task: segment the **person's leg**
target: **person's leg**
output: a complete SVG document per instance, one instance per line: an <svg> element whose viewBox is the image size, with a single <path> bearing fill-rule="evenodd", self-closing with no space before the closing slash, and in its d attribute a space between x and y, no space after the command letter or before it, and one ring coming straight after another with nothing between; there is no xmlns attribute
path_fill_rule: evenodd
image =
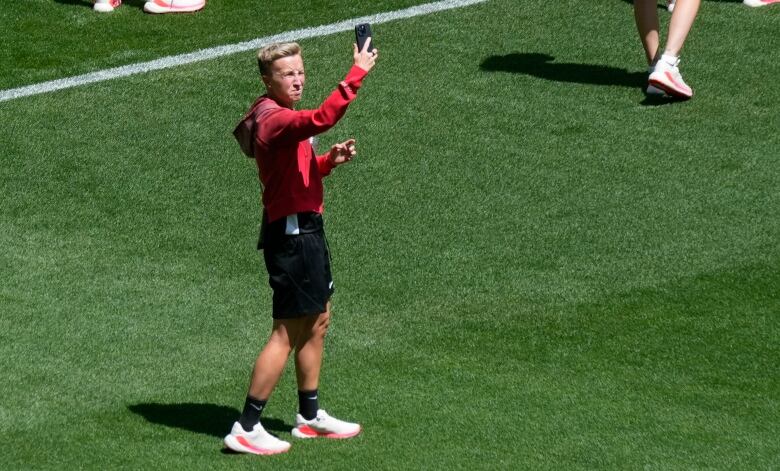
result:
<svg viewBox="0 0 780 471"><path fill-rule="evenodd" d="M699 9L701 0L678 0L674 11L671 18L664 54L677 57L681 50L690 31Z"/></svg>
<svg viewBox="0 0 780 471"><path fill-rule="evenodd" d="M652 65L656 60L659 52L660 40L659 31L660 27L657 10L657 0L634 0L634 15L638 33L646 54L646 58L648 65Z"/></svg>
<svg viewBox="0 0 780 471"><path fill-rule="evenodd" d="M678 0L671 19L669 32L665 49L658 59L652 70L648 79L649 86L662 90L667 94L676 98L687 99L693 97L693 90L685 82L679 70L679 54L688 35L699 8L701 0Z"/></svg>
<svg viewBox="0 0 780 471"><path fill-rule="evenodd" d="M319 315L305 318L306 324L302 326L300 334L295 345L295 357L296 377L299 390L305 391L318 389L323 354L325 337L330 323L330 303L328 303L325 312Z"/></svg>
<svg viewBox="0 0 780 471"><path fill-rule="evenodd" d="M303 327L296 344L295 357L296 377L298 386L299 408L299 414L308 421L315 418L319 409L318 394L319 379L321 369L325 337L330 319L330 306L328 302L325 313L308 318L308 323Z"/></svg>
<svg viewBox="0 0 780 471"><path fill-rule="evenodd" d="M306 318L296 318L294 319L274 319L271 335L265 346L259 354L254 367L249 388L249 395L262 400L267 400L270 396L281 376L287 361L305 324Z"/></svg>
<svg viewBox="0 0 780 471"><path fill-rule="evenodd" d="M252 374L247 398L239 420L235 423L230 434L225 437L224 442L227 447L237 452L259 454L270 454L283 453L289 449L290 444L277 438L265 431L260 422L260 416L264 407L280 378L290 354L295 345L303 324L301 319L288 319L282 320L274 319L270 337L258 356Z"/></svg>
<svg viewBox="0 0 780 471"><path fill-rule="evenodd" d="M296 367L296 375L299 391L299 413L296 417L296 426L291 433L294 437L303 439L319 437L334 438L340 439L354 437L360 433L361 428L360 424L343 421L331 416L319 407L317 398L324 346L324 342L330 321L330 303L328 303L325 312L311 318L307 328L303 329L296 345L295 359Z"/></svg>

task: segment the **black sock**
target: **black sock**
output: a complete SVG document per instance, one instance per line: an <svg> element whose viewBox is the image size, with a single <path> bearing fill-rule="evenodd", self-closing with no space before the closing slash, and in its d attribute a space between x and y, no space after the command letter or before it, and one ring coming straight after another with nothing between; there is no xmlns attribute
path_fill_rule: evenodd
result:
<svg viewBox="0 0 780 471"><path fill-rule="evenodd" d="M239 419L239 422L245 431L250 432L252 431L254 426L260 421L260 416L268 400L259 400L247 395L243 411Z"/></svg>
<svg viewBox="0 0 780 471"><path fill-rule="evenodd" d="M299 403L299 412L304 419L311 420L317 416L317 412L319 408L318 401L318 390L316 389L311 391L298 391Z"/></svg>

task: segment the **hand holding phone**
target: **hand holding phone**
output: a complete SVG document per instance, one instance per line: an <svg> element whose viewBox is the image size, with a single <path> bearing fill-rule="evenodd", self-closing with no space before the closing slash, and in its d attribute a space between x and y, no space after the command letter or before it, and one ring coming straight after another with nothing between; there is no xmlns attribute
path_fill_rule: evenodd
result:
<svg viewBox="0 0 780 471"><path fill-rule="evenodd" d="M370 52L376 49L376 44L373 38L370 24L366 23L358 24L355 28L356 42L358 47L358 51L362 52L368 39L371 38L370 45L369 44L370 50L367 52Z"/></svg>
<svg viewBox="0 0 780 471"><path fill-rule="evenodd" d="M368 71L373 67L378 56L378 52L375 46L371 30L370 24L365 23L355 26L356 43L354 53L354 64Z"/></svg>

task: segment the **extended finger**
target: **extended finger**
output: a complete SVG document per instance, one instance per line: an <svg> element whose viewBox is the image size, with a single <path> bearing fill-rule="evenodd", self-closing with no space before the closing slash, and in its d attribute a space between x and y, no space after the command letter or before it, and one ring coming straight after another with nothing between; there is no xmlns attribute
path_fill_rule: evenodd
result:
<svg viewBox="0 0 780 471"><path fill-rule="evenodd" d="M369 51L370 44L372 40L373 39L369 36L364 44L363 50L361 52L365 53Z"/></svg>

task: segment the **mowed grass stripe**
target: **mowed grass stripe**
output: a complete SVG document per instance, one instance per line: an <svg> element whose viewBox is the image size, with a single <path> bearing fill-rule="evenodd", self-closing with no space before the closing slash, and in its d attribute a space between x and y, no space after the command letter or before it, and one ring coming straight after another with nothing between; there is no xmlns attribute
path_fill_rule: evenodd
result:
<svg viewBox="0 0 780 471"><path fill-rule="evenodd" d="M485 2L486 0L444 0L439 2L430 3L395 11L354 18L326 25L290 31L235 44L205 49L190 53L166 57L146 62L117 67L77 76L6 90L0 92L0 102L89 84L193 63L251 50L276 42L286 42L330 35L352 29L356 24L365 23L379 24L438 12Z"/></svg>

